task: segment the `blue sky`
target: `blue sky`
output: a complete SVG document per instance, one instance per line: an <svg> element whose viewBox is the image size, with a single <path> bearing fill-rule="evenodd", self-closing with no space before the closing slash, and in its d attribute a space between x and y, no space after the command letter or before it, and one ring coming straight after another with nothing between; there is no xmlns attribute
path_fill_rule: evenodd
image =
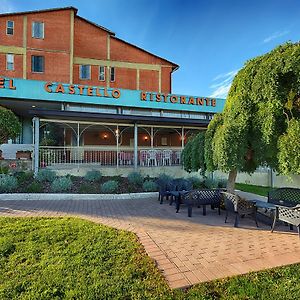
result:
<svg viewBox="0 0 300 300"><path fill-rule="evenodd" d="M31 0L1 0L0 12L9 12L40 9L55 7L74 6L79 9L78 14L115 32L118 37L174 62L180 66L179 70L173 73L172 93L203 96L226 97L232 78L248 59L267 52L276 46L287 41L300 41L300 0L253 0L249 1L237 0L98 0L53 0L49 1Z"/></svg>

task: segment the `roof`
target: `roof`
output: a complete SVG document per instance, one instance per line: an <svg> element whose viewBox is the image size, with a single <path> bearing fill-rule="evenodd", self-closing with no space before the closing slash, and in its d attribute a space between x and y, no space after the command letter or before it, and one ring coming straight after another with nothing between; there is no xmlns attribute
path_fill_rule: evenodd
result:
<svg viewBox="0 0 300 300"><path fill-rule="evenodd" d="M53 8L38 10L26 11L20 12L16 12L4 13L0 14L0 18L2 16L19 15L27 14L40 13L56 11L65 10L72 10L76 13L75 14L77 13L78 9L72 6L70 6L68 7Z"/></svg>
<svg viewBox="0 0 300 300"><path fill-rule="evenodd" d="M106 28L95 23L91 21L80 16L76 15L77 18L81 19L86 22L103 30L107 32L111 35L114 36L115 34L115 33Z"/></svg>

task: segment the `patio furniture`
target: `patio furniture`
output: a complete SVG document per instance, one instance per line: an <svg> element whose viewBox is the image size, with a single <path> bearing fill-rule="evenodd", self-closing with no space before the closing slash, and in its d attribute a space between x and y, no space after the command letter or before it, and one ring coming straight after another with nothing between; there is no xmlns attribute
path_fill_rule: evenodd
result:
<svg viewBox="0 0 300 300"><path fill-rule="evenodd" d="M282 221L295 226L297 227L299 237L300 239L300 204L296 205L298 206L293 207L289 207L276 205L275 216L273 221L273 225L271 231L272 232L274 231L277 221Z"/></svg>
<svg viewBox="0 0 300 300"><path fill-rule="evenodd" d="M252 216L255 222L257 227L258 227L257 218L257 208L255 204L248 201L247 201L239 196L231 193L225 192L220 193L222 194L225 206L226 211L225 222L226 224L228 217L229 213L234 213L235 217L234 227L238 227L239 218L247 215Z"/></svg>
<svg viewBox="0 0 300 300"><path fill-rule="evenodd" d="M172 155L172 151L170 150L163 150L162 156L162 160L163 166L167 166L167 165L171 166L172 164L172 158L171 160Z"/></svg>
<svg viewBox="0 0 300 300"><path fill-rule="evenodd" d="M206 205L211 205L213 209L214 208L216 207L218 208L218 212L220 215L221 194L221 190L219 189L201 189L199 190L193 190L188 193L183 199L184 203L188 206L188 217L192 217L192 212L193 206L197 206L198 207L202 206L203 208L203 215L206 215ZM177 211L175 212L178 212L180 208L180 203L178 203L177 206Z"/></svg>
<svg viewBox="0 0 300 300"><path fill-rule="evenodd" d="M297 222L297 212L290 211L288 210L284 210L283 207L288 208L292 208L292 209L300 205L300 189L296 188L292 188L285 187L281 188L278 188L269 192L268 195L268 202L277 205L281 207L281 208L276 209L276 212L275 217L273 221L273 225L272 229L275 225L276 221L277 221L281 220L290 225L290 229L293 230L293 225L298 227ZM287 218L287 221L282 220ZM289 217L286 216L289 215Z"/></svg>
<svg viewBox="0 0 300 300"><path fill-rule="evenodd" d="M167 181L158 182L159 190L159 195L158 199L160 202L160 204L163 204L163 200L165 197L167 201L171 195L171 197L173 197L171 193L171 191L175 191L176 189L176 184L172 181L165 182Z"/></svg>
<svg viewBox="0 0 300 300"><path fill-rule="evenodd" d="M155 150L148 150L147 153L146 162L148 167L151 166L157 166L157 151Z"/></svg>
<svg viewBox="0 0 300 300"><path fill-rule="evenodd" d="M181 203L183 195L187 193L192 190L192 184L189 180L183 179L176 179L174 180L173 181L173 188L175 188L175 189L170 191L171 197L170 204L171 206L175 199L176 206L176 211L179 204L180 203Z"/></svg>

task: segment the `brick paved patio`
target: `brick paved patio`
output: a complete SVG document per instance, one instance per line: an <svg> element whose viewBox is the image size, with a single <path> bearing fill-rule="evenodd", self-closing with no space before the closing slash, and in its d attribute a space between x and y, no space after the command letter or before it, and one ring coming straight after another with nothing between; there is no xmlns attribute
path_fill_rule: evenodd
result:
<svg viewBox="0 0 300 300"><path fill-rule="evenodd" d="M277 231L271 234L269 226L259 223L260 227L256 228L253 219L242 219L239 228L234 228L232 218L228 224L224 224L224 211L220 217L216 212L208 209L207 216L201 216L202 209L194 209L192 218L187 218L187 210L184 206L177 215L175 212L175 208L167 204L159 205L156 199L147 199L145 200L125 200L39 201L0 201L0 216L29 217L33 216L44 217L56 217L73 215L120 229L125 229L136 233L149 256L155 260L159 269L163 272L169 284L173 288L186 287L197 283L263 269L300 262L300 240L295 232L290 232L286 226L279 227Z"/></svg>

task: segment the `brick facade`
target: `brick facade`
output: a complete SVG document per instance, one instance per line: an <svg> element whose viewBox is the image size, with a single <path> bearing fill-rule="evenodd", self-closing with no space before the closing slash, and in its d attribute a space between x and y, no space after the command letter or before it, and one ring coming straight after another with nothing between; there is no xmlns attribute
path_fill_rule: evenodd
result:
<svg viewBox="0 0 300 300"><path fill-rule="evenodd" d="M0 15L0 61L1 75L13 78L19 78L79 84L122 88L127 89L138 89L157 92L171 93L171 73L179 67L175 64L148 52L116 37L114 33L77 15L77 9L69 7L65 8L29 12L4 14ZM31 67L32 61L32 56L44 56L44 72L33 72ZM44 38L32 38L32 22L44 22ZM91 65L90 79L80 79L80 65ZM6 70L6 54L14 54L14 70ZM8 35L6 31L7 21L14 21L13 35ZM105 67L105 77L104 81L99 81L99 66ZM111 81L110 74L111 68L115 68L115 80Z"/></svg>

